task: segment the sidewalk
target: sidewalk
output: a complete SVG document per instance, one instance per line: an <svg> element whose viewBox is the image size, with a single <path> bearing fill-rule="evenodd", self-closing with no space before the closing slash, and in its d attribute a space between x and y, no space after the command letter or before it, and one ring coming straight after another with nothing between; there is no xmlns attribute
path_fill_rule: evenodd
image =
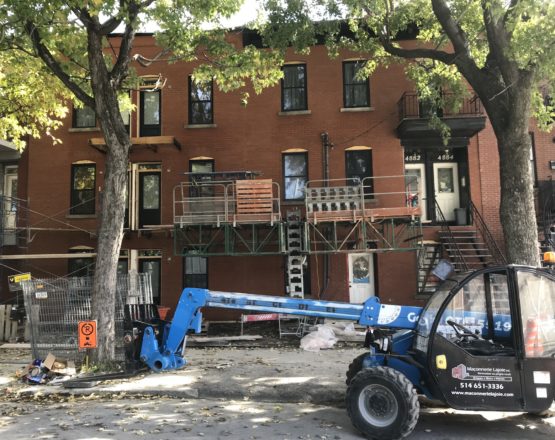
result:
<svg viewBox="0 0 555 440"><path fill-rule="evenodd" d="M319 404L343 405L346 390L345 376L349 363L365 349L359 348L341 348L321 351L317 353L303 351L299 348L189 348L186 353L187 365L181 370L162 373L145 373L130 379L105 382L93 388L67 389L58 385L26 385L14 378L15 371L31 359L30 350L22 348L14 349L3 349L0 345L0 389L9 388L10 393L39 394L59 393L70 394L110 394L117 393L166 396L184 398L217 398L279 402L309 402Z"/></svg>

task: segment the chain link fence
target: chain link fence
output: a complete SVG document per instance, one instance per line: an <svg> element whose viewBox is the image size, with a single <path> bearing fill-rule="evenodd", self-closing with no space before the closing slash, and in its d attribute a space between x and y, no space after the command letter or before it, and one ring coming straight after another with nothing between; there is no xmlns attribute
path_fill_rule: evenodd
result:
<svg viewBox="0 0 555 440"><path fill-rule="evenodd" d="M78 350L78 322L92 319L91 312L92 277L69 277L67 278L33 279L22 283L26 312L30 325L31 345L34 359L44 359L50 352L57 357L72 360L78 364L83 362L86 352ZM124 338L125 316L136 315L138 310L153 304L151 279L150 274L142 273L132 273L118 276L115 311L115 330L116 334L115 361L125 361Z"/></svg>

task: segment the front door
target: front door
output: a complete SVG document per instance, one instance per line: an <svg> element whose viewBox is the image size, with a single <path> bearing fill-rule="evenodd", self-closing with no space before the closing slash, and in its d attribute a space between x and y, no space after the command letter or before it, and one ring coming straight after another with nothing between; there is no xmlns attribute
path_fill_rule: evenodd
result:
<svg viewBox="0 0 555 440"><path fill-rule="evenodd" d="M374 274L373 253L352 253L348 255L349 277L349 302L359 304L364 302L370 297L375 295L375 285Z"/></svg>
<svg viewBox="0 0 555 440"><path fill-rule="evenodd" d="M423 222L427 221L427 198L426 193L425 170L425 164L421 163L417 164L405 164L405 174L407 197L407 202L408 206L421 208L421 221Z"/></svg>
<svg viewBox="0 0 555 440"><path fill-rule="evenodd" d="M4 232L3 243L5 245L16 245L16 226L17 204L16 195L17 197L17 183L18 179L17 174L6 174L4 181L4 193L5 197L3 210L4 214L3 223Z"/></svg>
<svg viewBox="0 0 555 440"><path fill-rule="evenodd" d="M460 199L459 194L458 171L457 163L451 162L444 163L433 163L434 179L434 187L435 197L437 204L441 210L446 221L455 221L455 209L459 207ZM439 220L440 216L435 217Z"/></svg>

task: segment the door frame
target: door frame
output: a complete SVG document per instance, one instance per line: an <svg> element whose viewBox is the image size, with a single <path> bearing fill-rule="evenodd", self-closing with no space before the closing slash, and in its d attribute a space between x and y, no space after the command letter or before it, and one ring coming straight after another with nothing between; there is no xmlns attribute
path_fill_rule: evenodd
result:
<svg viewBox="0 0 555 440"><path fill-rule="evenodd" d="M419 201L418 205L421 210L421 215L420 217L422 222L429 222L428 217L428 200L427 193L426 170L426 163L405 163L405 175L408 176L407 170L419 169L421 172L419 186Z"/></svg>

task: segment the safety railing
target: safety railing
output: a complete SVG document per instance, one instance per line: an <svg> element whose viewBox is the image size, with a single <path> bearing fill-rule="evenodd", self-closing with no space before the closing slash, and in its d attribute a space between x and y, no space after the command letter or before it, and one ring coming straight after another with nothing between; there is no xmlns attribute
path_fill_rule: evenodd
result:
<svg viewBox="0 0 555 440"><path fill-rule="evenodd" d="M417 177L412 175L397 175L393 176L366 177L362 180L354 178L346 179L315 180L307 182L305 190L305 200L307 220L316 223L320 221L356 221L360 219L366 219L373 221L383 218L406 217L419 217L421 213Z"/></svg>
<svg viewBox="0 0 555 440"><path fill-rule="evenodd" d="M399 120L408 119L430 118L431 106L419 98L415 92L405 92L398 102ZM449 108L453 106L446 105L442 108L435 109L437 116L442 117L470 117L483 116L484 113L481 102L476 95L469 98L463 98L458 107L454 108ZM454 101L455 95L451 93L442 93L442 99L448 103Z"/></svg>
<svg viewBox="0 0 555 440"><path fill-rule="evenodd" d="M273 223L279 221L281 217L280 196L280 188L278 184L268 179L242 180L226 182L183 182L175 186L173 192L174 224L178 226L207 224L218 225L229 223L235 224L240 223Z"/></svg>
<svg viewBox="0 0 555 440"><path fill-rule="evenodd" d="M483 240L493 260L492 262L498 264L508 264L505 256L497 244L497 243L482 216L472 201L469 201L469 205L472 222L476 228L477 234L479 234Z"/></svg>

